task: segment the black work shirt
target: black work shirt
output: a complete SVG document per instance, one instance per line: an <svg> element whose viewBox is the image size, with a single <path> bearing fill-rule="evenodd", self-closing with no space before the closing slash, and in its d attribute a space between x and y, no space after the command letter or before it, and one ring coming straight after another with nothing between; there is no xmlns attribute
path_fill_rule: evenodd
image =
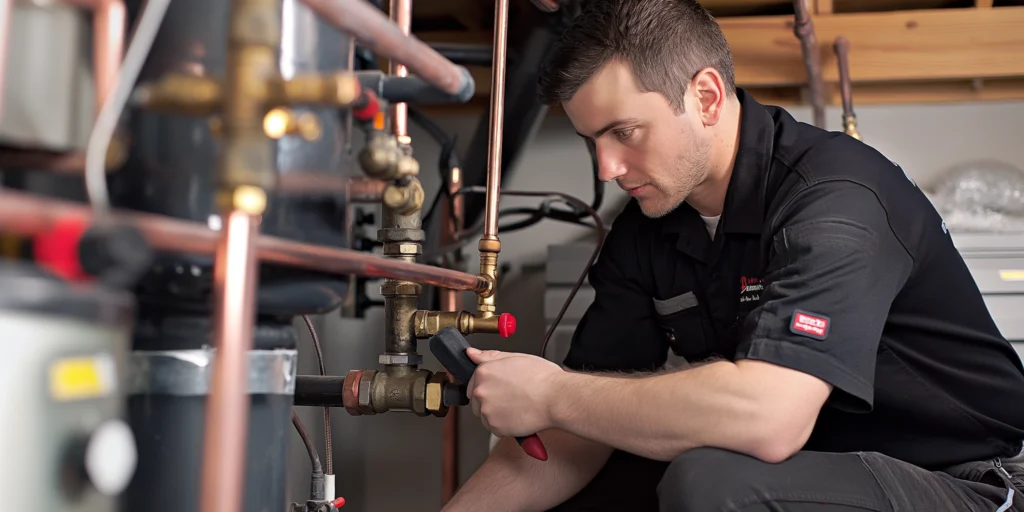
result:
<svg viewBox="0 0 1024 512"><path fill-rule="evenodd" d="M1024 439L1024 370L1017 354L998 331L975 283L935 208L902 169L871 147L841 133L825 131L795 120L783 109L760 105L741 89L741 131L739 147L720 222L713 241L698 213L685 203L667 216L647 219L633 200L617 218L589 278L597 295L577 329L564 365L582 371L655 371L665 363L668 349L692 362L712 357L762 360L810 374L835 386L804 449L829 452L876 451L928 468L940 468L964 461L1017 454Z"/></svg>

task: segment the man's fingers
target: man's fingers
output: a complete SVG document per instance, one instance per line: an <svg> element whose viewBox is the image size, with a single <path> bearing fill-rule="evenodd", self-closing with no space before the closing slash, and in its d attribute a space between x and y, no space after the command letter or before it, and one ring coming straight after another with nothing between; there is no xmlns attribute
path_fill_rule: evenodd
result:
<svg viewBox="0 0 1024 512"><path fill-rule="evenodd" d="M492 361L514 356L515 354L492 350L481 350L471 347L467 349L466 353L472 361L478 364L481 364L485 362Z"/></svg>

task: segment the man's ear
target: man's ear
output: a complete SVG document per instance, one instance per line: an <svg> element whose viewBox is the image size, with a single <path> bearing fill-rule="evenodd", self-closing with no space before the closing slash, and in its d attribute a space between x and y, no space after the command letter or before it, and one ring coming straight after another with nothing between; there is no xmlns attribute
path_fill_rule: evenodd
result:
<svg viewBox="0 0 1024 512"><path fill-rule="evenodd" d="M708 67L703 69L697 73L690 83L690 89L694 97L697 108L696 113L705 126L714 126L719 120L726 102L727 92L723 77L716 69Z"/></svg>

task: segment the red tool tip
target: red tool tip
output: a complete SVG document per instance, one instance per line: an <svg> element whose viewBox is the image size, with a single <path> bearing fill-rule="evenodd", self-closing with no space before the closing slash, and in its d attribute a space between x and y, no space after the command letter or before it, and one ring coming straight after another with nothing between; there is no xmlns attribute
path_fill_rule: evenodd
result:
<svg viewBox="0 0 1024 512"><path fill-rule="evenodd" d="M532 435L521 440L520 444L525 453L536 459L543 461L547 461L548 455L545 446L537 435Z"/></svg>
<svg viewBox="0 0 1024 512"><path fill-rule="evenodd" d="M516 320L514 316L509 313L504 313L499 316L498 323L498 332L501 337L507 338L516 332Z"/></svg>
<svg viewBox="0 0 1024 512"><path fill-rule="evenodd" d="M37 235L34 240L34 255L38 264L61 278L75 280L89 277L82 268L79 258L79 244L88 227L88 223L83 219L69 216L56 221L49 230Z"/></svg>
<svg viewBox="0 0 1024 512"><path fill-rule="evenodd" d="M346 504L346 502L344 498L343 497L339 497L332 502L332 506L335 508L340 508Z"/></svg>

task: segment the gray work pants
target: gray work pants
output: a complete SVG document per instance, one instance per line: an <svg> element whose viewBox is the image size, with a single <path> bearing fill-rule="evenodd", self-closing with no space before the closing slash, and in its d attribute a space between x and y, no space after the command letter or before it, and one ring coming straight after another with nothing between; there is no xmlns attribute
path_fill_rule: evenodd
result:
<svg viewBox="0 0 1024 512"><path fill-rule="evenodd" d="M781 463L769 464L748 456L724 450L703 448L689 451L667 465L618 452L614 453L603 471L579 494L556 508L552 512L646 511L671 512L852 512L856 511L903 512L1024 512L1024 456L967 463L942 471L928 471L881 454L868 452L848 453L801 452Z"/></svg>

